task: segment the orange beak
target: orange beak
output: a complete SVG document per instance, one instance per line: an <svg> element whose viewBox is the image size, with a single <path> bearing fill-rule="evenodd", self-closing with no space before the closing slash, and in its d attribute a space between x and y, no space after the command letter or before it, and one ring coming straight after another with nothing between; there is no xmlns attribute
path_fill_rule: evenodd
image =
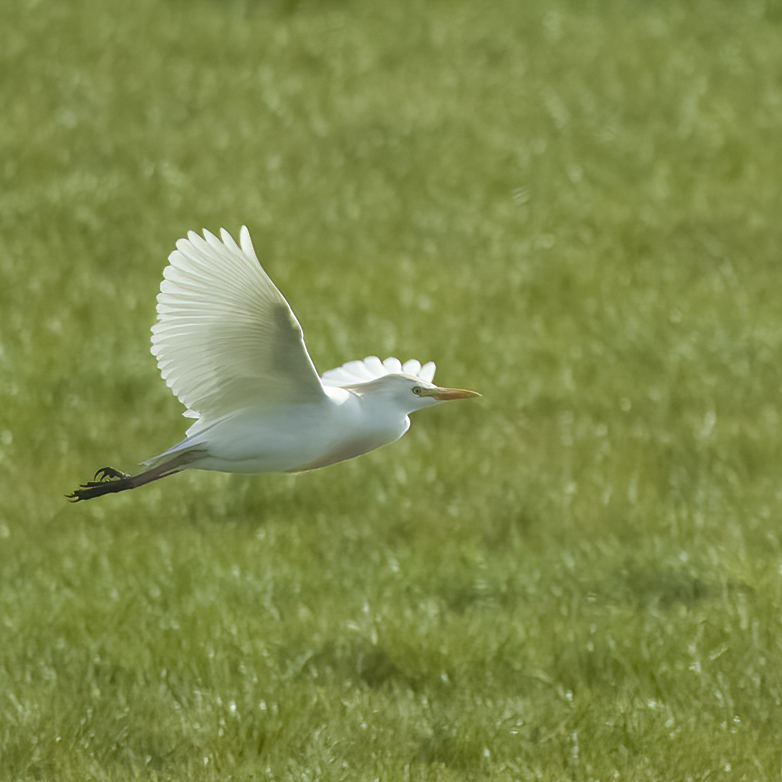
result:
<svg viewBox="0 0 782 782"><path fill-rule="evenodd" d="M431 397L438 401L446 401L479 397L482 395L477 392L463 389L436 387L432 389L424 389L420 395Z"/></svg>

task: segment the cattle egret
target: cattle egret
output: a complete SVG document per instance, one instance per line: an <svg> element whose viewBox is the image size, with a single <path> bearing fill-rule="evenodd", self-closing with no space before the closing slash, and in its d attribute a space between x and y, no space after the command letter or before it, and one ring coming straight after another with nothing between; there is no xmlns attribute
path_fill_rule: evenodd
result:
<svg viewBox="0 0 782 782"><path fill-rule="evenodd" d="M435 364L373 357L347 363L319 377L304 344L302 330L289 305L258 262L247 228L242 226L239 246L224 228L219 239L208 231L179 240L166 268L157 301L157 321L152 330L152 350L164 381L187 409L184 415L196 419L181 442L143 464L147 469L133 476L105 466L68 497L78 501L135 488L186 469L247 473L307 471L349 459L399 439L409 429L409 414L439 402L480 396L477 392L434 386Z"/></svg>

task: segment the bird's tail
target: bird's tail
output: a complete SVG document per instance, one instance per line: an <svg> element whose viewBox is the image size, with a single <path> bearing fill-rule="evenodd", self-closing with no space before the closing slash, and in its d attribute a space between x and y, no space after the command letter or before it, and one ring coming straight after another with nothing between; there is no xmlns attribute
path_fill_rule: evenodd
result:
<svg viewBox="0 0 782 782"><path fill-rule="evenodd" d="M74 502L92 499L106 494L120 492L135 488L171 475L184 469L199 455L195 451L185 451L177 454L172 458L135 475L127 474L110 467L103 467L97 471L92 481L82 484L72 494L66 495L68 499Z"/></svg>

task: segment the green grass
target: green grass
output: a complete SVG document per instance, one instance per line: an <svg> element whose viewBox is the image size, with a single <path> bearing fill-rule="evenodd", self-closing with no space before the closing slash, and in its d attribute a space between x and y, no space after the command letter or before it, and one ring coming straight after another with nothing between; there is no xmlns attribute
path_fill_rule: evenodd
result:
<svg viewBox="0 0 782 782"><path fill-rule="evenodd" d="M18 0L0 5L0 494L0 780L778 780L782 771L781 307L782 11L779 2L692 0L344 2ZM186 424L147 352L154 301L166 255L186 229L237 227L248 224L263 262L298 314L319 370L370 354L437 360L439 382L481 390L484 399L422 412L403 441L355 461L296 477L189 473L122 495L71 506L62 497L105 463L126 469L177 442Z"/></svg>

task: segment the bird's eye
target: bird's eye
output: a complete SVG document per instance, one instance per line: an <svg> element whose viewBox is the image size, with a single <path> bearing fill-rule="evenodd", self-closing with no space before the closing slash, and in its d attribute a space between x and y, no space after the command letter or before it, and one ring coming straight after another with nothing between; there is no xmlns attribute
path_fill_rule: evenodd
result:
<svg viewBox="0 0 782 782"><path fill-rule="evenodd" d="M412 392L415 394L420 396L422 392L422 388L417 386L416 386L412 388Z"/></svg>

